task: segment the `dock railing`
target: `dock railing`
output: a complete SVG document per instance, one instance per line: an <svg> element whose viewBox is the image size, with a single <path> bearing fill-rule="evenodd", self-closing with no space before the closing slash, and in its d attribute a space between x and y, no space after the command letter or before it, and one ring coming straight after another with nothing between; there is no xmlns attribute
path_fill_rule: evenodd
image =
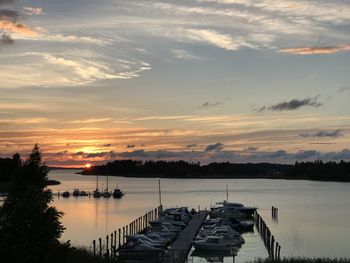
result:
<svg viewBox="0 0 350 263"><path fill-rule="evenodd" d="M255 225L262 238L266 248L267 248L269 255L270 259L280 259L280 252L281 248L280 244L276 241L274 235L272 235L270 230L263 219L256 210L254 215L254 219Z"/></svg>
<svg viewBox="0 0 350 263"><path fill-rule="evenodd" d="M133 221L127 225L118 229L114 231L109 235L104 238L100 238L93 240L92 244L93 254L101 256L112 259L117 259L116 255L119 248L125 244L127 235L132 235L137 234L143 231L147 227L149 222L155 220L159 219L163 209L162 206L158 206L158 207L146 213Z"/></svg>

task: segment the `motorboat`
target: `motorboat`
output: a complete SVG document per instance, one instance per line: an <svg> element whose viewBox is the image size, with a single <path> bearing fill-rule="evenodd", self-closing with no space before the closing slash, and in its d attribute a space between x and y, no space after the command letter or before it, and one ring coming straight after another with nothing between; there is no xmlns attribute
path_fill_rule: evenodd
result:
<svg viewBox="0 0 350 263"><path fill-rule="evenodd" d="M154 247L144 243L139 240L133 239L135 240L128 240L118 251L119 258L123 260L142 260L145 262L160 262L161 256L164 250L163 249Z"/></svg>
<svg viewBox="0 0 350 263"><path fill-rule="evenodd" d="M101 193L97 188L95 191L94 189L93 196L95 198L100 198L101 197Z"/></svg>
<svg viewBox="0 0 350 263"><path fill-rule="evenodd" d="M222 236L208 236L202 239L198 239L194 241L192 241L192 245L196 248L195 249L201 250L212 251L233 251L237 250L234 241L226 237Z"/></svg>
<svg viewBox="0 0 350 263"><path fill-rule="evenodd" d="M76 197L80 196L80 190L78 189L74 189L73 193L71 194Z"/></svg>
<svg viewBox="0 0 350 263"><path fill-rule="evenodd" d="M52 198L53 194L51 189L46 189L44 192L47 197Z"/></svg>
<svg viewBox="0 0 350 263"><path fill-rule="evenodd" d="M103 197L106 198L110 198L111 197L111 193L107 190L105 190L102 194Z"/></svg>
<svg viewBox="0 0 350 263"><path fill-rule="evenodd" d="M113 194L112 194L114 198L120 198L125 195L119 188L115 188L117 189L114 189Z"/></svg>
<svg viewBox="0 0 350 263"><path fill-rule="evenodd" d="M62 197L66 198L70 197L70 195L69 191L65 191L62 193Z"/></svg>
<svg viewBox="0 0 350 263"><path fill-rule="evenodd" d="M88 193L85 191L80 191L80 196L88 196Z"/></svg>
<svg viewBox="0 0 350 263"><path fill-rule="evenodd" d="M137 234L139 235L134 235L126 236L126 240L139 241L145 244L149 245L153 247L160 248L165 248L166 246L166 244L160 241L154 240L150 238L145 235L141 234Z"/></svg>
<svg viewBox="0 0 350 263"><path fill-rule="evenodd" d="M256 207L246 207L242 204L240 203L236 203L224 201L215 204L219 205L221 206L213 209L224 208L226 208L235 209L244 214L248 216L252 216L257 209Z"/></svg>
<svg viewBox="0 0 350 263"><path fill-rule="evenodd" d="M208 230L202 229L200 230L198 235L198 239L203 239L207 237L208 236L221 236L226 237L232 240L235 244L235 245L240 246L245 243L245 241L241 235L240 234L240 233L234 230L230 227L218 227L212 230Z"/></svg>

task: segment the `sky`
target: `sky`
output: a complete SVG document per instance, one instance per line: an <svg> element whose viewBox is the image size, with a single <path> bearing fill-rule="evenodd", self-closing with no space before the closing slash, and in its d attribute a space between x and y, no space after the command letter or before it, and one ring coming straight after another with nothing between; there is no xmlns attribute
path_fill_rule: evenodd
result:
<svg viewBox="0 0 350 263"><path fill-rule="evenodd" d="M47 164L59 166L80 166L88 162L99 164L115 159L166 160L183 160L207 163L216 161L293 163L297 161L330 160L350 160L350 0L99 0L50 1L36 0L0 0L0 157L9 157L17 151L24 157L38 142Z"/></svg>

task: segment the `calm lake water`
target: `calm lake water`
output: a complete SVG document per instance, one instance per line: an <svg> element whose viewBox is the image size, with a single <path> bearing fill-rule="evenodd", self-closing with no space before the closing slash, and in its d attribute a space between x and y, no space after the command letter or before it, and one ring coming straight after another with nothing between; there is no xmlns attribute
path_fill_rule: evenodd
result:
<svg viewBox="0 0 350 263"><path fill-rule="evenodd" d="M226 183L229 188L229 201L242 203L248 206L258 206L260 214L281 246L281 256L332 257L350 257L350 183L257 179L209 179L205 180L187 179L161 179L162 193L162 203L165 208L180 206L208 208L216 203L226 198ZM114 189L117 185L127 194L121 199L97 199L86 197L64 199L55 197L53 205L64 212L63 223L67 229L61 239L70 241L76 245L91 246L92 240L105 236L115 230L129 223L146 212L158 206L158 179L154 178L145 179L116 177L109 177L109 187ZM61 181L61 185L51 186L52 190L71 191L75 188L91 191L96 188L96 177L76 175L77 170L55 170L50 172L49 178ZM251 261L255 258L268 256L267 252L262 241L257 233L250 233L243 236L246 242L236 255L235 262L244 262ZM233 262L232 258L227 257L223 258L209 259L198 257L190 257L195 262ZM277 222L271 219L271 206L279 207L279 217ZM106 188L106 177L99 176L99 189Z"/></svg>

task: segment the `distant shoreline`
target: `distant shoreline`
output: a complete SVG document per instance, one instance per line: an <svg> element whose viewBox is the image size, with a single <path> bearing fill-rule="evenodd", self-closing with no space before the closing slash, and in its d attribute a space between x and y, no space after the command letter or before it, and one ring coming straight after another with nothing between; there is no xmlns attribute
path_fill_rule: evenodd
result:
<svg viewBox="0 0 350 263"><path fill-rule="evenodd" d="M349 183L350 181L333 180L329 180L323 179L325 180L317 179L311 179L306 177L304 178L296 178L286 177L282 175L274 175L276 176L270 175L230 175L226 176L220 175L214 176L214 175L199 177L201 176L195 176L191 175L185 176L174 176L156 175L124 174L108 174L108 175L109 176L113 177L136 178L150 178L173 179L199 179L197 180L203 179L201 180L210 179L260 179L283 180L287 180L306 181L329 182L336 182ZM81 172L77 172L76 174L80 174L84 176L107 176L107 175L107 174L85 174Z"/></svg>

